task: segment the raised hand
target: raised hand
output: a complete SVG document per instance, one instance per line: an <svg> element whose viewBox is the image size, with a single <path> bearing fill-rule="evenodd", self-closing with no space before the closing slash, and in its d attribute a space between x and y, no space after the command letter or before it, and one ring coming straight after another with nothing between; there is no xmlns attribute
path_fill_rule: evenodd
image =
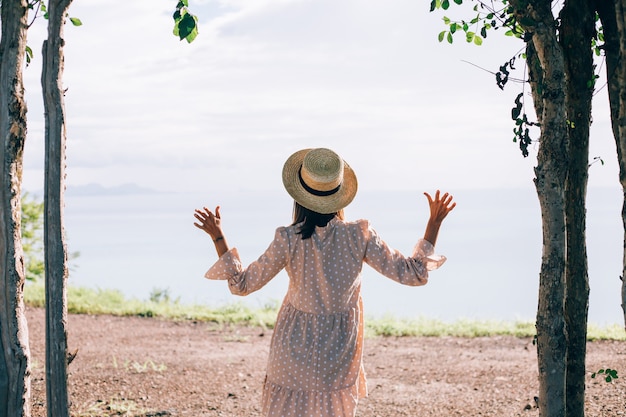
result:
<svg viewBox="0 0 626 417"><path fill-rule="evenodd" d="M211 212L208 208L198 209L195 210L194 216L198 221L193 223L195 226L209 234L214 240L219 237L222 236L221 223L220 207L218 205L215 210L215 213Z"/></svg>
<svg viewBox="0 0 626 417"><path fill-rule="evenodd" d="M453 197L449 194L445 192L442 197L439 190L437 190L434 198L426 192L424 194L428 200L430 208L430 216L424 235L424 239L430 242L434 246L436 242L441 224L446 217L456 206L456 202L452 202Z"/></svg>
<svg viewBox="0 0 626 417"><path fill-rule="evenodd" d="M217 206L214 213L204 206L203 209L195 209L194 216L198 221L193 223L195 226L210 235L215 245L219 257L229 250L221 225L221 220L220 207Z"/></svg>
<svg viewBox="0 0 626 417"><path fill-rule="evenodd" d="M430 219L436 222L441 223L446 217L454 208L456 206L456 202L452 203L453 197L448 192L444 193L443 196L440 196L440 190L437 190L433 199L430 194L426 192L424 194L427 198L429 203L430 209Z"/></svg>

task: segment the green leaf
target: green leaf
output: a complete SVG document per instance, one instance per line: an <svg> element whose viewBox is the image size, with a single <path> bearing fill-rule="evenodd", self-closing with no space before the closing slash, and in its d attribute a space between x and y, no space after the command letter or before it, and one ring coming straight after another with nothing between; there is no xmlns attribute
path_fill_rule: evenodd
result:
<svg viewBox="0 0 626 417"><path fill-rule="evenodd" d="M450 25L451 20L446 16L443 17L444 24L449 25Z"/></svg>
<svg viewBox="0 0 626 417"><path fill-rule="evenodd" d="M187 12L183 12L181 19L175 24L174 34L178 36L181 40L186 39L189 44L194 41L198 34L197 25L197 17Z"/></svg>
<svg viewBox="0 0 626 417"><path fill-rule="evenodd" d="M479 36L475 35L473 40L474 44L478 46L482 45L483 39Z"/></svg>
<svg viewBox="0 0 626 417"><path fill-rule="evenodd" d="M441 42L442 42L445 36L446 32L447 31L443 31L439 33L438 37L438 41Z"/></svg>
<svg viewBox="0 0 626 417"><path fill-rule="evenodd" d="M449 7L449 0L443 0L441 4L442 9L447 10Z"/></svg>
<svg viewBox="0 0 626 417"><path fill-rule="evenodd" d="M197 28L196 28L188 35L186 39L188 43L189 43L193 42L196 38L198 34Z"/></svg>
<svg viewBox="0 0 626 417"><path fill-rule="evenodd" d="M69 19L71 23L75 26L82 26L82 21L78 18L70 17Z"/></svg>
<svg viewBox="0 0 626 417"><path fill-rule="evenodd" d="M475 38L475 33L470 31L471 32L466 32L466 41L469 43L473 42L474 36Z"/></svg>
<svg viewBox="0 0 626 417"><path fill-rule="evenodd" d="M521 121L522 122L519 118L520 115L523 107L522 101L521 100L523 96L523 93L519 93L514 102L515 102L515 107L512 108L511 112L511 116L513 120L516 120L516 125L521 125Z"/></svg>
<svg viewBox="0 0 626 417"><path fill-rule="evenodd" d="M464 0L454 0L454 1L457 5L461 5L463 1Z"/></svg>
<svg viewBox="0 0 626 417"><path fill-rule="evenodd" d="M448 31L447 38L448 43L452 44L453 42L453 38L451 33L449 32Z"/></svg>
<svg viewBox="0 0 626 417"><path fill-rule="evenodd" d="M450 26L450 31L453 35L456 31L458 26L457 23L452 23Z"/></svg>
<svg viewBox="0 0 626 417"><path fill-rule="evenodd" d="M617 370L609 368L605 368L607 369L600 369L596 372L592 373L591 376L593 378L602 374L606 375L605 376L604 378L605 382L610 383L614 380L618 378ZM603 164L603 160L599 157L595 157L594 162L598 160Z"/></svg>

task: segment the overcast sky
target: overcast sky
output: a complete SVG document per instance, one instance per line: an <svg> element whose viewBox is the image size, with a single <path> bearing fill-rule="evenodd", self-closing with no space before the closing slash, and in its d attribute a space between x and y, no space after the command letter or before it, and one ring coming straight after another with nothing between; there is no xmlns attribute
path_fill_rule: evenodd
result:
<svg viewBox="0 0 626 417"><path fill-rule="evenodd" d="M281 185L281 168L288 155L304 147L329 147L338 151L357 172L360 192L384 189L410 190L419 196L421 214L428 210L420 193L440 188L453 192L460 206L448 225L450 233L441 243L450 260L440 287L449 303L448 290L455 287L460 305L495 307L499 303L511 314L505 293L522 300L521 287L533 309L541 239L537 201L502 201L504 195L532 195L536 147L524 159L513 139L511 113L515 96L527 85L511 83L501 92L492 73L523 49L522 42L494 31L479 48L458 37L453 45L438 42L437 35L444 29L442 12L430 13L428 0L190 0L191 9L200 19L198 38L191 45L172 36L175 0L74 0L69 15L82 19L82 27L65 26L65 98L67 118L67 185L96 183L109 187L130 183L165 191L198 192L186 200L177 201L166 195L151 196L177 206L175 221L164 222L157 230L142 206L135 216L105 216L107 206L82 214L79 200L68 206L69 239L81 253L80 276L111 285L111 275L126 289L135 278L118 272L128 257L128 275L133 267L149 272L144 287L176 285L176 293L200 284L171 283L183 264L195 271L186 275L193 283L204 271L206 260L193 250L204 250L207 239L191 226L191 208L198 204L224 204L230 189L246 197L244 190L268 190L290 202ZM610 192L590 194L588 229L592 291L591 314L604 307L611 308L611 321L620 319L618 277L622 272L621 196L614 140L611 133L605 87L595 96L590 157L600 156L606 164L594 163L590 171L590 187L611 186ZM43 109L41 95L41 45L46 33L45 20L38 20L29 31L28 43L36 55L25 76L28 105L28 136L25 153L24 189L32 192L43 189ZM362 204L351 218L370 217L385 236L411 229L408 220L384 219L389 211ZM232 223L231 239L250 257L261 250L247 248L250 226L237 227ZM473 188L525 188L524 193L473 193ZM191 242L177 247L186 255L172 256L172 242ZM136 251L148 249L147 264L142 264ZM517 77L524 76L524 61L517 60ZM243 207L242 220L254 214L255 208ZM158 231L148 245L138 240ZM599 201L596 195L611 195L610 203ZM234 203L238 198L225 213L237 219ZM163 255L155 255L153 245L160 245ZM522 238L534 242L521 250ZM524 268L536 268L537 272L521 273ZM438 294L434 280L432 300Z"/></svg>
<svg viewBox="0 0 626 417"><path fill-rule="evenodd" d="M430 190L439 187L452 190L480 187L532 187L536 148L524 159L512 139L511 106L522 85L510 84L503 93L495 84L494 76L476 66L493 71L521 50L522 43L495 31L481 47L467 44L459 36L454 45L437 42L437 34L443 29L442 12L428 13L429 2L412 0L365 1L361 0L190 0L190 8L200 19L198 38L191 45L174 37L172 15L177 0L75 0L69 15L82 19L83 27L65 26L66 54L64 81L68 129L67 158L67 184L76 185L92 183L113 186L130 182L154 189L209 192L224 189L281 189L280 172L283 162L292 152L305 147L329 147L338 151L357 172L361 189L384 188ZM43 109L40 90L41 44L45 30L44 20L34 23L28 41L36 56L26 72L29 129L25 160L25 189L41 190L43 182ZM601 156L606 165L594 164L590 174L590 185L618 186L614 140L611 136L605 88L596 96L591 157ZM523 71L523 60L516 65Z"/></svg>

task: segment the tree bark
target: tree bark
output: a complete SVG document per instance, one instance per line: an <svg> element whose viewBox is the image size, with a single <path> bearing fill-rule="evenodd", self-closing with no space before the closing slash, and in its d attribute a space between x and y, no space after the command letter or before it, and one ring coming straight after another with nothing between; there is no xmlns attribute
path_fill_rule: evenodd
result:
<svg viewBox="0 0 626 417"><path fill-rule="evenodd" d="M624 325L626 330L626 22L626 0L616 0L611 2L600 0L596 0L596 7L602 23L605 41L604 48L606 59L607 82L613 134L616 142L619 167L619 178L623 191L622 217L624 232L623 259L621 295L621 303L624 316Z"/></svg>
<svg viewBox="0 0 626 417"><path fill-rule="evenodd" d="M568 417L584 417L587 330L589 299L589 286L586 244L586 196L588 177L589 155L589 141L594 73L593 54L590 45L595 32L595 10L590 0L570 0L565 3L561 13L560 40L565 60L567 85L566 92L568 152L568 169L565 194L566 208L566 228L567 242L565 314L567 341L566 408Z"/></svg>
<svg viewBox="0 0 626 417"><path fill-rule="evenodd" d="M615 69L615 80L618 92L616 118L612 120L616 133L615 137L617 145L620 170L620 180L624 193L624 204L622 210L622 218L625 231L626 229L626 21L626 0L615 0L615 18L617 29L617 36L619 43L619 60ZM622 278L622 288L621 293L623 316L626 330L626 241L625 239Z"/></svg>
<svg viewBox="0 0 626 417"><path fill-rule="evenodd" d="M0 74L0 257L0 359L0 417L30 417L30 355L28 333L23 301L24 263L20 232L21 216L21 191L23 152L26 135L26 108L22 73L26 47L28 8L26 0L4 0L1 5Z"/></svg>
<svg viewBox="0 0 626 417"><path fill-rule="evenodd" d="M46 377L47 411L48 417L69 417L69 405L67 385L67 300L66 284L68 275L67 256L63 223L63 205L65 170L66 125L62 82L63 66L63 28L66 12L72 0L51 0L48 5L48 39L44 42L43 51L42 86L44 97L45 119L45 151L44 212L44 234L46 290Z"/></svg>
<svg viewBox="0 0 626 417"><path fill-rule="evenodd" d="M567 125L565 103L566 86L564 57L555 32L556 23L552 14L549 1L525 1L511 0L515 17L531 36L534 59L538 60L541 71L541 85L531 83L531 87L540 87L540 91L534 89L533 96L541 101L539 118L541 131L537 162L535 184L541 208L543 239L543 247L536 326L539 379L539 414L543 417L566 417L566 375L567 341L564 315L565 303L566 240L565 183L567 171Z"/></svg>

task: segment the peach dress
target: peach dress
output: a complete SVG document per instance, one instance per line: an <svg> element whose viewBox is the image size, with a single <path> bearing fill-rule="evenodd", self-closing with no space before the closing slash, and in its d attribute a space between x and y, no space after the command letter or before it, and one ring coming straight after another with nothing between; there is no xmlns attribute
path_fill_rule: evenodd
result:
<svg viewBox="0 0 626 417"><path fill-rule="evenodd" d="M423 239L419 240L411 257L406 257L386 244L377 234L366 220L347 222L334 218L323 228L317 227L311 238L303 240L296 226L279 227L272 242L264 253L246 268L242 266L236 247L229 250L204 274L207 279L227 280L231 293L238 295L247 295L261 288L284 268L289 276L289 287L279 312L272 337L262 398L263 415L271 417L354 417L358 400L367 395L366 380L362 362L363 348L363 312L361 296L361 270L364 262L385 276L405 285L415 286L427 284L428 271L436 269L445 262L445 257L434 255L433 245Z"/></svg>

